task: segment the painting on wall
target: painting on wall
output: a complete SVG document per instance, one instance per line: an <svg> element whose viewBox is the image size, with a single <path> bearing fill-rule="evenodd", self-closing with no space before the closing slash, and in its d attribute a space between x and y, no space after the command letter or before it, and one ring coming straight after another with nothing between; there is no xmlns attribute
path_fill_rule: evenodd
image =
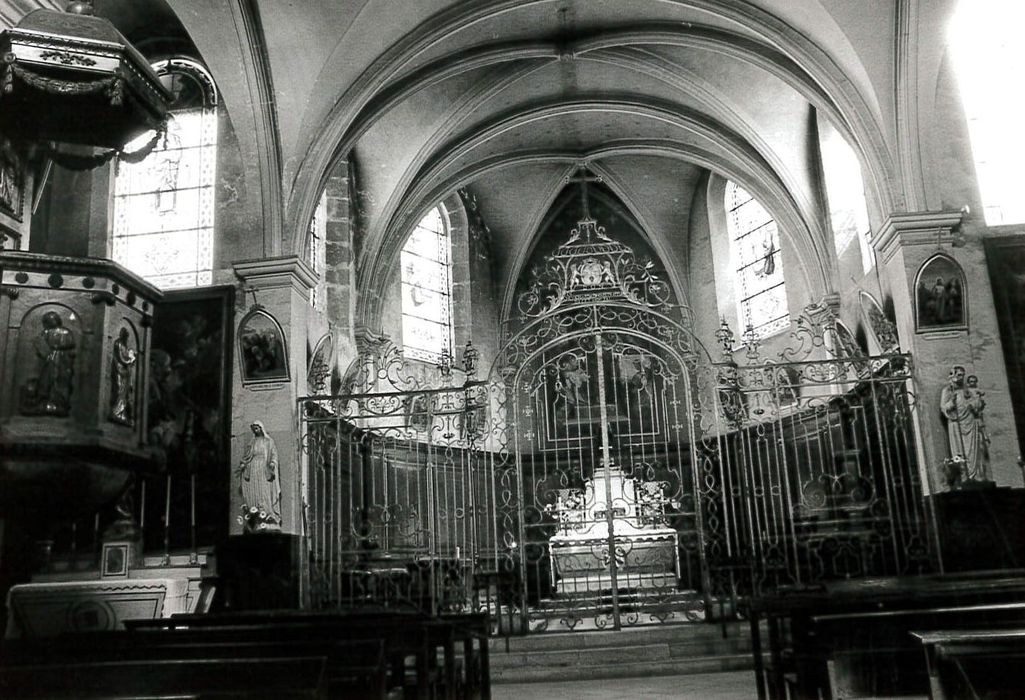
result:
<svg viewBox="0 0 1025 700"><path fill-rule="evenodd" d="M191 509L189 498L191 478L195 474L197 529L197 540L200 545L211 544L227 534L228 516L225 494L229 487L231 360L230 354L234 288L214 287L200 290L168 291L155 310L149 361L150 368L147 413L149 441L166 463L172 486L168 506L162 484L146 490L146 512L161 512L168 507L172 546L188 546L189 528L180 526L189 521ZM160 547L160 527L146 528L147 548Z"/></svg>
<svg viewBox="0 0 1025 700"><path fill-rule="evenodd" d="M285 382L289 380L286 344L283 331L277 320L262 308L255 308L247 314L239 325L238 338L239 358L243 383L248 384L254 383Z"/></svg>
<svg viewBox="0 0 1025 700"><path fill-rule="evenodd" d="M916 329L920 332L926 331L962 329L967 327L967 288L963 271L953 259L945 255L938 254L924 263L918 273L915 284L916 296Z"/></svg>
<svg viewBox="0 0 1025 700"><path fill-rule="evenodd" d="M24 161L8 139L0 137L0 212L17 222L21 222L23 218L25 191L25 168Z"/></svg>

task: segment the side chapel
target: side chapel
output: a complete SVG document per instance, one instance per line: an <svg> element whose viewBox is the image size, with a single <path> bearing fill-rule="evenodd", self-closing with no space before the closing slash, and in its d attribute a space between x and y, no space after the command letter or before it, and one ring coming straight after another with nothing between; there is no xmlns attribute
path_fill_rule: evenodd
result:
<svg viewBox="0 0 1025 700"><path fill-rule="evenodd" d="M0 692L6 697L189 693L297 693L303 697L488 696L491 679L514 678L493 639L610 634L638 627L686 641L717 625L744 650L720 667L753 670L759 697L1010 696L1025 680L1006 659L1025 658L1025 191L1020 92L1008 78L1024 71L1017 4L995 0L714 0L534 1L0 0L0 627L5 633ZM249 640L256 663L224 648L233 628Z"/></svg>

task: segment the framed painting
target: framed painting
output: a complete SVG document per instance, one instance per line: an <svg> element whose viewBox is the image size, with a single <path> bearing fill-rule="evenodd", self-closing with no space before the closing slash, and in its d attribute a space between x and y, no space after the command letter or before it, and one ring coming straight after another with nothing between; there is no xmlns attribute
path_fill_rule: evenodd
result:
<svg viewBox="0 0 1025 700"><path fill-rule="evenodd" d="M24 214L25 186L25 161L8 140L0 136L0 213L17 222L22 222Z"/></svg>
<svg viewBox="0 0 1025 700"><path fill-rule="evenodd" d="M275 318L263 308L256 307L250 311L239 324L238 337L239 362L243 384L285 382L289 380L287 349L283 330Z"/></svg>
<svg viewBox="0 0 1025 700"><path fill-rule="evenodd" d="M915 282L915 303L916 331L921 332L967 329L967 288L964 272L955 260L944 254L937 254L924 263L917 274Z"/></svg>
<svg viewBox="0 0 1025 700"><path fill-rule="evenodd" d="M166 292L155 308L149 364L150 369L147 413L149 441L167 463L171 494L166 494L167 483L162 479L155 480L145 492L146 501L145 512L163 515L166 507L169 515L172 547L188 546L191 514L190 491L195 476L196 539L198 546L207 546L227 536L230 477L230 446L232 371L232 343L234 288L228 286ZM149 521L145 530L147 550L161 547L162 528Z"/></svg>

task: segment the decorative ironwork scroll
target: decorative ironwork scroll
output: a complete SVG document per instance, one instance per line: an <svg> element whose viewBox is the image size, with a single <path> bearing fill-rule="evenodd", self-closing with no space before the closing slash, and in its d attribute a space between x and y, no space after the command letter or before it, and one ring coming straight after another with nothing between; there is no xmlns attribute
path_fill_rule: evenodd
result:
<svg viewBox="0 0 1025 700"><path fill-rule="evenodd" d="M654 266L651 261L638 261L630 247L609 238L604 227L591 218L584 218L571 230L570 238L545 259L547 267L531 269L531 287L518 298L518 309L525 317L536 318L555 312L565 305L573 303L595 303L612 300L627 301L640 306L655 309L666 307L671 295L671 289L667 281L660 279L653 270Z"/></svg>

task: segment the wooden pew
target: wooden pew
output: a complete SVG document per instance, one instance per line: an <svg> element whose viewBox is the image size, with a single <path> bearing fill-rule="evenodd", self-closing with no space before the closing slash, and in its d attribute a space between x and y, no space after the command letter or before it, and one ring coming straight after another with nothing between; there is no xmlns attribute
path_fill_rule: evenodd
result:
<svg viewBox="0 0 1025 700"><path fill-rule="evenodd" d="M246 638L186 634L170 633L147 635L142 639L136 634L117 632L102 632L66 636L48 640L23 641L4 650L4 667L30 666L57 669L70 665L93 664L111 661L136 662L161 662L214 660L263 659L274 661L281 658L318 658L323 660L327 697L383 700L387 692L383 645L380 641L341 641L292 639L288 638L259 641Z"/></svg>
<svg viewBox="0 0 1025 700"><path fill-rule="evenodd" d="M490 698L490 679L487 638L490 624L485 614L449 614L436 618L405 611L374 611L354 610L335 613L302 613L291 611L250 612L176 616L166 619L129 622L127 627L139 633L150 633L160 630L208 635L215 630L222 635L271 634L258 630L273 630L275 635L301 635L305 638L364 639L379 637L383 638L391 672L391 686L412 686L407 694L420 698L436 695L448 698ZM462 658L456 654L456 646L462 644ZM440 669L437 662L438 655L441 659Z"/></svg>
<svg viewBox="0 0 1025 700"><path fill-rule="evenodd" d="M287 700L319 700L327 697L324 670L326 660L322 657L271 657L224 659L155 659L124 661L109 660L37 665L16 665L0 667L0 698L17 699L165 698L177 697L282 699Z"/></svg>
<svg viewBox="0 0 1025 700"><path fill-rule="evenodd" d="M350 620L343 624L295 624L280 621L263 625L242 624L193 626L165 629L134 630L130 633L140 639L142 644L178 642L185 644L229 644L241 639L254 643L274 645L296 644L300 640L306 643L376 643L382 650L379 669L388 687L404 687L408 696L426 700L431 694L431 686L437 683L432 677L428 634L425 627L418 625L400 625L393 621ZM345 672L347 663L333 660L327 669L328 678L335 678L339 671ZM151 642L158 639L164 642Z"/></svg>
<svg viewBox="0 0 1025 700"><path fill-rule="evenodd" d="M465 691L463 696L469 700L490 700L491 694L490 689L489 642L491 626L490 616L485 613L443 615L441 619L453 625L456 632L456 641L463 645L463 665L464 673L463 680Z"/></svg>
<svg viewBox="0 0 1025 700"><path fill-rule="evenodd" d="M764 620L768 630L769 669L764 668L760 653L755 653L756 680L760 698L824 698L863 695L888 695L927 692L928 680L922 670L919 650L908 633L912 630L945 629L975 627L1020 626L1025 622L1025 571L997 571L963 574L881 578L825 583L814 589L788 591L752 600L749 611L753 649L760 649L760 626Z"/></svg>
<svg viewBox="0 0 1025 700"><path fill-rule="evenodd" d="M934 700L954 700L965 697L997 699L1021 698L1025 688L1025 628L1009 629L937 630L911 633L922 644L930 683L930 697Z"/></svg>

